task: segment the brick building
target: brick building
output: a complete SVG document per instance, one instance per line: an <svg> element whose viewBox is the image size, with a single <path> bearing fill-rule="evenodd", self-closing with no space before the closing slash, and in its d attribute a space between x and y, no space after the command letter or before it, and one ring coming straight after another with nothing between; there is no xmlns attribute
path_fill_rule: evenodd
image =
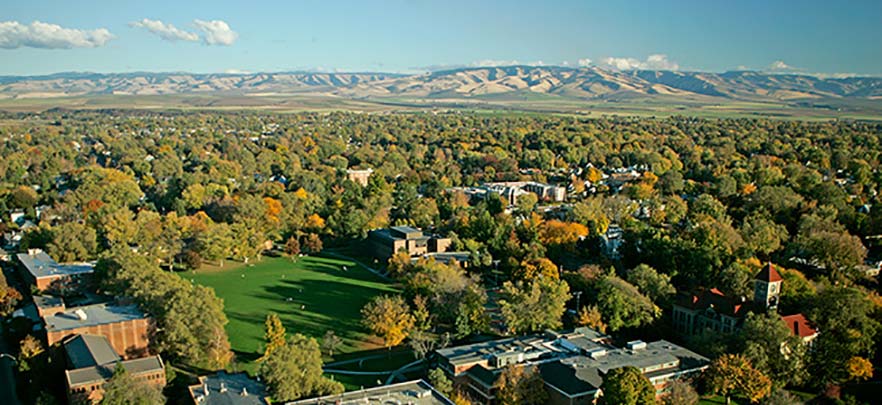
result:
<svg viewBox="0 0 882 405"><path fill-rule="evenodd" d="M89 279L94 271L93 265L89 263L74 263L62 264L58 263L42 250L38 249L31 249L26 253L22 253L15 255L24 268L23 277L28 283L40 291L55 290L62 290L76 288Z"/></svg>
<svg viewBox="0 0 882 405"><path fill-rule="evenodd" d="M149 356L124 360L117 354L106 337L98 335L73 335L64 340L63 345L68 367L65 371L65 379L69 403L95 403L103 397L103 387L107 380L111 378L116 368L121 365L134 379L143 381L159 387L164 387L166 383L164 363L159 356Z"/></svg>
<svg viewBox="0 0 882 405"><path fill-rule="evenodd" d="M127 359L142 357L148 353L149 336L152 325L152 319L145 315L134 305L115 305L108 303L103 303L73 308L69 308L44 317L45 330L47 345L52 345L74 335L82 334L89 335L100 335L106 337L116 353Z"/></svg>

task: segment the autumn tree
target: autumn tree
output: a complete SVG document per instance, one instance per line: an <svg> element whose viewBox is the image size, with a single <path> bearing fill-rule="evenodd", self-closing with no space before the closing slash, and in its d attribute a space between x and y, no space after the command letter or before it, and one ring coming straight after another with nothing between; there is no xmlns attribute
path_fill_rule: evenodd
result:
<svg viewBox="0 0 882 405"><path fill-rule="evenodd" d="M732 396L742 396L754 403L764 398L771 392L772 382L769 378L751 365L747 358L741 355L726 354L713 361L706 375L707 382L713 392L725 396L728 405Z"/></svg>
<svg viewBox="0 0 882 405"><path fill-rule="evenodd" d="M656 403L655 393L655 389L651 382L643 374L637 367L627 366L626 367L611 369L603 376L603 381L600 388L603 394L602 401L604 404L629 405L650 405Z"/></svg>
<svg viewBox="0 0 882 405"><path fill-rule="evenodd" d="M538 405L546 403L548 396L544 382L538 371L534 368L525 369L524 365L508 365L500 375L496 383L496 398L500 405Z"/></svg>
<svg viewBox="0 0 882 405"><path fill-rule="evenodd" d="M321 252L323 248L323 244L321 239L318 234L313 233L309 233L304 236L301 246L304 252L311 254L315 254Z"/></svg>
<svg viewBox="0 0 882 405"><path fill-rule="evenodd" d="M266 345L262 359L266 359L274 350L286 344L286 330L277 314L271 312L266 316L265 325L265 331L264 338Z"/></svg>
<svg viewBox="0 0 882 405"><path fill-rule="evenodd" d="M374 334L383 338L384 344L388 349L399 344L407 337L409 331L413 328L414 323L414 319L409 307L405 301L401 296L395 296L383 295L375 298L364 307L361 311L363 317L362 321L363 325L373 332Z"/></svg>
<svg viewBox="0 0 882 405"><path fill-rule="evenodd" d="M597 306L591 305L589 306L585 306L579 309L576 316L575 323L579 326L585 326L591 328L605 334L607 328L606 324L603 322L601 313Z"/></svg>
<svg viewBox="0 0 882 405"><path fill-rule="evenodd" d="M285 253L291 256L297 256L300 252L301 247L298 238L295 236L293 236L288 238L284 246Z"/></svg>
<svg viewBox="0 0 882 405"><path fill-rule="evenodd" d="M695 405L699 403L700 398L694 387L689 382L679 379L671 382L667 388L667 393L664 394L661 399L664 405Z"/></svg>

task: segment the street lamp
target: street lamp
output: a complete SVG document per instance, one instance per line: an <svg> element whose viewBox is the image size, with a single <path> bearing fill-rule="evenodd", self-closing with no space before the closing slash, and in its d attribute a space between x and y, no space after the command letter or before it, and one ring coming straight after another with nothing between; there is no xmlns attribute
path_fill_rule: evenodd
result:
<svg viewBox="0 0 882 405"><path fill-rule="evenodd" d="M576 301L575 311L578 312L579 308L580 297L583 292L581 291L577 291L572 294Z"/></svg>

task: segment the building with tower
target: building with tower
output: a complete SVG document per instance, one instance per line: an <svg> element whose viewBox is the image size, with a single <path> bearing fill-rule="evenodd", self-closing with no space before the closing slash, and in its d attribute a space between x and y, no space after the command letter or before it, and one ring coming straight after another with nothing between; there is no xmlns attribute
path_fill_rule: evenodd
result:
<svg viewBox="0 0 882 405"><path fill-rule="evenodd" d="M718 333L733 333L739 331L747 314L751 312L777 312L784 280L773 263L767 263L754 277L754 296L751 301L742 296L729 296L715 288L709 289L700 289L692 293L679 295L673 306L672 316L674 328L682 335L691 336L707 332ZM804 342L809 343L819 334L802 314L794 314L782 317L782 322L785 322L793 334L802 338Z"/></svg>

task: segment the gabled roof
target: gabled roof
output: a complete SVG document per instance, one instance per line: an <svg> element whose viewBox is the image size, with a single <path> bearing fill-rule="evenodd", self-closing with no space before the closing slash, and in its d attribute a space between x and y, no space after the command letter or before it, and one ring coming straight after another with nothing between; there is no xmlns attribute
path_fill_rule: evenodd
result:
<svg viewBox="0 0 882 405"><path fill-rule="evenodd" d="M65 353L73 369L77 369L115 363L121 359L114 350L105 336L97 335L76 335L63 342Z"/></svg>
<svg viewBox="0 0 882 405"><path fill-rule="evenodd" d="M752 309L753 303L741 297L734 297L728 296L716 288L708 290L706 289L701 289L691 294L682 294L678 295L675 305L695 310L705 310L712 308L717 313L735 317L739 317L743 316Z"/></svg>
<svg viewBox="0 0 882 405"><path fill-rule="evenodd" d="M802 338L811 337L818 333L818 332L810 323L802 313L798 313L792 315L782 316L781 319L788 327L793 335Z"/></svg>
<svg viewBox="0 0 882 405"><path fill-rule="evenodd" d="M769 261L755 277L755 280L767 282L776 282L784 280L775 268L773 264Z"/></svg>

